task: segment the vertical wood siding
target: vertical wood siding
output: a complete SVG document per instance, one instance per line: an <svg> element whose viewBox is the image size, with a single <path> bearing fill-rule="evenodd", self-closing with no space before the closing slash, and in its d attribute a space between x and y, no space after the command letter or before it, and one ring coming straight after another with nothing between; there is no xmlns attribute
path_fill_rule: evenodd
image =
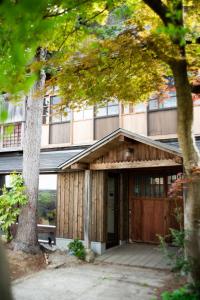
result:
<svg viewBox="0 0 200 300"><path fill-rule="evenodd" d="M58 181L57 214L57 237L61 237L71 239L84 239L84 195L84 171L75 171L77 172L72 172L58 175ZM104 176L104 171L93 171L92 174L91 191L92 195L91 220L91 226L90 237L91 241L105 241L105 214L104 183L105 185Z"/></svg>
<svg viewBox="0 0 200 300"><path fill-rule="evenodd" d="M105 188L104 171L93 171L92 174L92 202L91 231L90 236L91 234L91 241L96 241L101 242L105 241L105 192Z"/></svg>
<svg viewBox="0 0 200 300"><path fill-rule="evenodd" d="M83 225L84 213L83 205L84 201L84 171L79 171L77 172L67 173L58 175L58 179L57 216L57 237L60 237L72 239L78 238L79 239L84 239L84 229Z"/></svg>

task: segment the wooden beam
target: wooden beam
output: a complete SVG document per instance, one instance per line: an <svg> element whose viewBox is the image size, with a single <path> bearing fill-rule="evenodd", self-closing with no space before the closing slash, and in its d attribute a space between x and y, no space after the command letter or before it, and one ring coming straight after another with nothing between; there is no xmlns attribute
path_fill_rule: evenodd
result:
<svg viewBox="0 0 200 300"><path fill-rule="evenodd" d="M90 166L90 170L99 170L118 169L146 168L155 167L176 166L180 166L183 164L178 163L172 159L166 159L162 160L154 160L144 161L120 162L102 163L91 163Z"/></svg>
<svg viewBox="0 0 200 300"><path fill-rule="evenodd" d="M90 243L91 243L90 239L91 219L91 209L92 211L91 202L91 171L89 170L85 170L85 186L84 205L84 239L86 248L90 249Z"/></svg>
<svg viewBox="0 0 200 300"><path fill-rule="evenodd" d="M89 169L89 165L86 163L76 163L72 164L70 168L73 170L85 170Z"/></svg>

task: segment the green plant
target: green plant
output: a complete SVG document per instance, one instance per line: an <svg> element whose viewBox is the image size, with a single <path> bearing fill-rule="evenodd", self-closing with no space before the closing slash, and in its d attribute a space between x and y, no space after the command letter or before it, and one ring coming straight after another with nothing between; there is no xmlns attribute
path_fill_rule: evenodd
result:
<svg viewBox="0 0 200 300"><path fill-rule="evenodd" d="M173 249L169 248L169 247L165 240L167 238L159 236L160 242L160 247L162 250L165 256L169 261L169 263L172 267L172 271L187 274L190 269L190 265L188 261L185 257L184 249L185 239L185 232L183 229L179 230L170 228L170 237L172 242L171 243L174 247Z"/></svg>
<svg viewBox="0 0 200 300"><path fill-rule="evenodd" d="M190 288L190 290L187 286L183 286L178 289L171 292L165 291L167 292L162 293L161 298L163 300L199 300L200 298L200 293L193 288Z"/></svg>
<svg viewBox="0 0 200 300"><path fill-rule="evenodd" d="M69 250L72 254L80 259L84 260L85 259L86 251L85 253L85 248L83 244L80 240L76 239L75 240L69 243L68 248Z"/></svg>
<svg viewBox="0 0 200 300"><path fill-rule="evenodd" d="M25 188L23 179L21 175L20 174L12 173L11 176L11 185L9 189L4 186L2 189L2 194L0 197L0 226L3 231L6 235L8 241L12 240L11 230L10 232L11 225L15 223L17 221L17 217L19 216L22 206L24 206L27 202L27 197L25 193Z"/></svg>

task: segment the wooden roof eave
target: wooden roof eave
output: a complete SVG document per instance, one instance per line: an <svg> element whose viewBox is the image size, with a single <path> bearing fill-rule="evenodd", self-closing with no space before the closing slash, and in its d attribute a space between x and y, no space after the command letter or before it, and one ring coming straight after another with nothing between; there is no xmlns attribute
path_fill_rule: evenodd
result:
<svg viewBox="0 0 200 300"><path fill-rule="evenodd" d="M181 154L180 150L176 149L173 147L157 141L155 141L147 137L140 135L132 133L126 130L120 128L115 131L109 135L100 140L87 149L80 153L76 156L59 166L62 170L66 170L67 169L73 164L78 162L85 163L89 163L90 161L90 155L112 141L113 141L119 137L119 136L123 135L128 138L156 148L163 151L167 152L176 156L182 157L182 152ZM87 156L87 160L83 160L86 158Z"/></svg>

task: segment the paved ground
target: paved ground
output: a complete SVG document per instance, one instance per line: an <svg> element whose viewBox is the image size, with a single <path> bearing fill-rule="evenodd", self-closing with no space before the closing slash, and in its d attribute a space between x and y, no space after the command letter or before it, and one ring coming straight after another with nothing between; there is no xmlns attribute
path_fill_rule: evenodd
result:
<svg viewBox="0 0 200 300"><path fill-rule="evenodd" d="M53 269L42 271L28 278L18 281L13 284L13 292L15 300L78 300L76 299L85 300L124 300L128 299L139 300L152 300L155 292L156 288L161 287L170 276L167 271L155 270L140 268L100 263L94 264L85 264L67 268Z"/></svg>
<svg viewBox="0 0 200 300"><path fill-rule="evenodd" d="M101 262L123 265L141 267L161 269L168 269L170 268L161 250L158 246L154 245L144 244L139 243L135 243L133 244L128 244L110 249L106 251L106 253L101 256L99 256L97 260Z"/></svg>

